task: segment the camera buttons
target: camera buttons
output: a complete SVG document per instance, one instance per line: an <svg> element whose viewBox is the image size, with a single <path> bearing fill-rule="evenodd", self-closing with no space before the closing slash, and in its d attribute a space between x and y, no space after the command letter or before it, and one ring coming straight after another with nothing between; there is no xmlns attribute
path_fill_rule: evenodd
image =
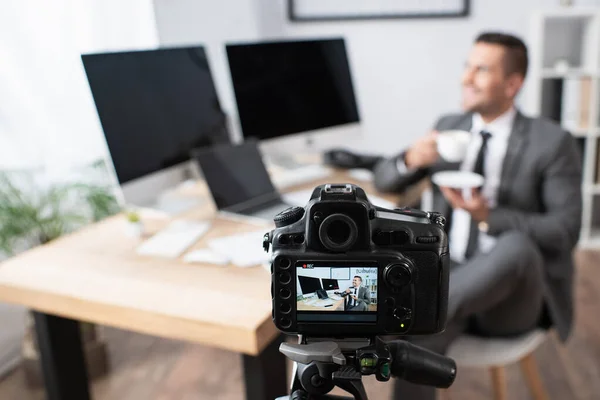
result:
<svg viewBox="0 0 600 400"><path fill-rule="evenodd" d="M440 239L439 236L420 236L416 238L416 242L422 244L431 244L439 242Z"/></svg>
<svg viewBox="0 0 600 400"><path fill-rule="evenodd" d="M291 262L290 259L286 258L281 258L278 260L279 268L284 270L289 268L291 266Z"/></svg>
<svg viewBox="0 0 600 400"><path fill-rule="evenodd" d="M384 278L386 283L391 286L395 288L400 288L407 285L411 283L412 277L411 266L407 260L400 261L401 262L387 266L384 272Z"/></svg>
<svg viewBox="0 0 600 400"><path fill-rule="evenodd" d="M294 235L292 240L294 244L300 244L304 243L305 237L303 234L296 234L298 235Z"/></svg>
<svg viewBox="0 0 600 400"><path fill-rule="evenodd" d="M280 272L278 275L279 282L282 284L288 284L291 280L291 276L289 272L283 271L285 272Z"/></svg>
<svg viewBox="0 0 600 400"><path fill-rule="evenodd" d="M303 217L305 212L304 208L296 206L294 206L286 209L277 214L274 218L275 226L279 228L292 224L298 221Z"/></svg>
<svg viewBox="0 0 600 400"><path fill-rule="evenodd" d="M287 288L281 288L279 291L279 293L280 297L284 299L288 299L291 295L291 291Z"/></svg>
<svg viewBox="0 0 600 400"><path fill-rule="evenodd" d="M291 305L288 303L281 303L280 308L281 313L286 314L288 314L291 310Z"/></svg>
<svg viewBox="0 0 600 400"><path fill-rule="evenodd" d="M279 321L282 328L286 329L291 327L292 323L290 319L285 317L281 317Z"/></svg>
<svg viewBox="0 0 600 400"><path fill-rule="evenodd" d="M319 225L323 220L323 214L320 212L318 211L314 213L313 218L315 224Z"/></svg>
<svg viewBox="0 0 600 400"><path fill-rule="evenodd" d="M411 318L412 314L411 310L405 307L399 307L395 309L394 308L393 317L401 321L403 321Z"/></svg>

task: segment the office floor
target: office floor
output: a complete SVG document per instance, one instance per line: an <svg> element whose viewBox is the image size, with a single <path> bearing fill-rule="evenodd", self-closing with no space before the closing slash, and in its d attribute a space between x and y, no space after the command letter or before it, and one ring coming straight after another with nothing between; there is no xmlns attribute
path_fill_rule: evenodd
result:
<svg viewBox="0 0 600 400"><path fill-rule="evenodd" d="M232 353L178 341L157 338L105 327L104 334L109 344L112 370L109 376L94 383L93 390L95 400L113 399L128 400L148 399L165 400L219 399L224 400L242 399L243 387L240 357ZM600 252L581 252L577 254L578 275L577 280L577 322L572 336L566 347L561 346L553 336L534 353L546 387L552 399L596 399L600 397L600 320L597 313L600 308ZM491 385L486 371L474 369L459 369L458 379L450 392L452 398L465 400L491 398ZM31 391L24 386L22 372L17 370L0 381L0 399L41 400L44 396L41 390ZM518 366L511 366L507 372L510 399L530 399ZM388 399L392 384L379 383L372 379L365 379L370 399Z"/></svg>

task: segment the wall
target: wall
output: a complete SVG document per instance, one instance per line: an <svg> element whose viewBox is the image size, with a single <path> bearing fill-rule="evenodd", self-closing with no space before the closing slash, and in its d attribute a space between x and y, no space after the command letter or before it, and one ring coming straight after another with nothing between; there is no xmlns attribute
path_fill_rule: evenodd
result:
<svg viewBox="0 0 600 400"><path fill-rule="evenodd" d="M537 8L557 5L559 0L531 0L471 1L471 15L465 19L374 20L366 21L293 23L288 21L286 10L287 0L239 0L235 2L202 2L190 0L154 0L160 42L170 44L198 41L210 44L211 62L216 67L226 67L226 61L214 58L222 53L223 39L237 39L241 40L331 36L343 35L346 39L366 139L360 148L387 152L395 152L429 130L438 115L459 109L460 91L459 81L463 65L472 42L478 32L488 29L499 29L520 35L526 39L529 34L529 22L532 12ZM235 109L227 71L215 71L220 92L230 111Z"/></svg>
<svg viewBox="0 0 600 400"><path fill-rule="evenodd" d="M144 48L158 44L151 0L133 0L126 2L115 0L98 1L58 0L51 2L32 0L0 2L0 35L3 39L0 48L0 151L0 169L28 169L36 167L56 172L93 161L105 155L104 138L80 58L81 53L111 50Z"/></svg>

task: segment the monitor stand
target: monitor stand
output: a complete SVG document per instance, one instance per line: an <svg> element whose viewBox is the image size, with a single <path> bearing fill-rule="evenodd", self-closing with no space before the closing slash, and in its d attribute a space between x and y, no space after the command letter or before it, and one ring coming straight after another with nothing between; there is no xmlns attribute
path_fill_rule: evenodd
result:
<svg viewBox="0 0 600 400"><path fill-rule="evenodd" d="M200 197L180 196L175 193L168 192L158 197L156 202L147 206L147 207L167 214L173 216L187 212L199 207L206 203L205 199ZM195 181L191 183L195 185Z"/></svg>
<svg viewBox="0 0 600 400"><path fill-rule="evenodd" d="M186 162L160 171L126 183L121 186L123 207L142 207L160 211L169 215L174 215L183 213L198 207L207 202L206 196L191 194L191 188L195 187L198 179L200 175L194 163L190 162Z"/></svg>
<svg viewBox="0 0 600 400"><path fill-rule="evenodd" d="M296 143L287 143L283 140L283 147L280 142L279 146L276 141L273 147L273 142L266 144L261 142L261 150L266 164L273 167L284 170L289 171L299 170L308 167L312 167L318 164L322 164L321 151L315 147L315 143L313 139L313 135L305 135L296 139ZM294 153L289 151L290 148L295 149Z"/></svg>
<svg viewBox="0 0 600 400"><path fill-rule="evenodd" d="M285 154L277 154L266 157L266 164L269 165L286 170L292 170L307 166L306 163L301 162L294 156L288 153Z"/></svg>

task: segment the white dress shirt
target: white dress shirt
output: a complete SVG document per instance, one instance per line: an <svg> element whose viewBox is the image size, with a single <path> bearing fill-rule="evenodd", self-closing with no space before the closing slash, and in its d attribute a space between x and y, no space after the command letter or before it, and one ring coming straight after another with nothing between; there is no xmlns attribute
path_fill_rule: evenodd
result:
<svg viewBox="0 0 600 400"><path fill-rule="evenodd" d="M517 110L513 107L487 125L479 114L474 114L471 127L472 138L465 157L461 165L460 170L472 171L482 142L480 132L484 130L492 134L488 141L484 165L485 181L481 193L487 201L489 209L497 206L498 192L501 178L503 163L507 149L508 141L513 125ZM465 261L465 255L468 243L471 219L470 214L462 209L454 209L452 213L451 227L449 235L450 258L456 262L461 263ZM485 253L491 251L497 239L481 231L478 237L478 250ZM463 190L463 197L467 199L471 197L471 189Z"/></svg>

